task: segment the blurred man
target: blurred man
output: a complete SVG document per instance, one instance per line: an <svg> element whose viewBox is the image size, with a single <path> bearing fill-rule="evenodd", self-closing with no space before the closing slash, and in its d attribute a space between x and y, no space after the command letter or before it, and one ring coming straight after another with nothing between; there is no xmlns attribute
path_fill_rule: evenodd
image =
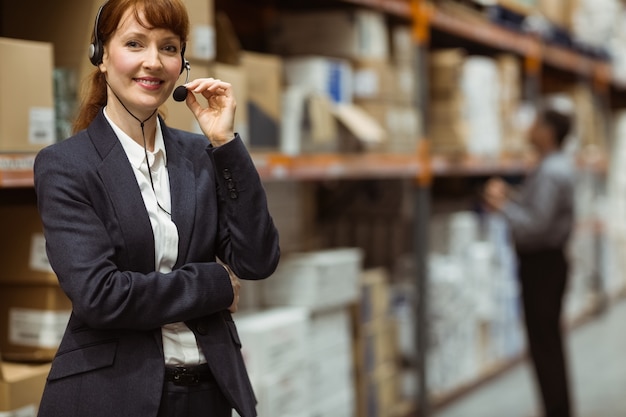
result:
<svg viewBox="0 0 626 417"><path fill-rule="evenodd" d="M568 262L564 251L573 226L574 167L571 160L561 149L570 129L571 120L568 115L552 109L541 109L537 115L529 135L530 142L538 154L539 162L536 170L527 177L518 194L514 195L506 183L500 179L492 179L486 184L484 197L488 207L501 213L509 224L518 257L519 275L529 350L541 394L545 417L569 417L571 413L567 366L562 335L561 320L562 303L568 276Z"/></svg>

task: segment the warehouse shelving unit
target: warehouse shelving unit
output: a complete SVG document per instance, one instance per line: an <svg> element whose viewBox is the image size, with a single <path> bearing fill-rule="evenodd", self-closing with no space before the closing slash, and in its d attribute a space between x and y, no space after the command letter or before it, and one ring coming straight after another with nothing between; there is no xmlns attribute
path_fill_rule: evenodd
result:
<svg viewBox="0 0 626 417"><path fill-rule="evenodd" d="M426 364L427 329L426 316L428 297L426 262L428 247L428 224L431 208L430 188L434 177L457 176L524 175L533 167L533 161L509 157L497 159L464 158L457 160L429 153L427 132L414 154L323 154L291 156L278 153L253 153L253 158L263 181L313 181L379 179L413 179L414 205L413 256L416 263L415 287L418 295L416 324L417 346L416 364L419 371L418 386L427 387ZM586 79L593 83L601 94L625 88L611 81L609 65L605 62L590 58L563 47L547 44L535 36L509 30L485 19L480 19L473 15L460 15L422 0L337 0L332 2L378 10L397 18L413 22L415 47L419 49L420 63L415 75L423 86L427 81L427 72L424 67L433 38L443 34L472 47L516 54L523 59L530 90L539 89L541 67L545 67L579 79ZM0 154L0 200L5 194L1 191L18 188L33 188L32 166L36 154ZM430 415L431 406L444 403L508 368L519 358L507 362L496 364L474 382L446 395L432 398L426 389L418 390L416 414L423 417ZM606 168L606 158L599 157L583 164L602 173ZM420 88L421 94L414 99L419 108L428 109L426 93ZM428 133L428 110L421 118Z"/></svg>

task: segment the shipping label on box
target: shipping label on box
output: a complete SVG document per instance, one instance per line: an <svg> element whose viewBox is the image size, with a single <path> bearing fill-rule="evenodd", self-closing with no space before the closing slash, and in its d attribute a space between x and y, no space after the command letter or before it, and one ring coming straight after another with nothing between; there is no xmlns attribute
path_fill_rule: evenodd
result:
<svg viewBox="0 0 626 417"><path fill-rule="evenodd" d="M191 34L192 46L190 55L198 59L210 60L214 58L216 53L215 28L209 25L200 25L193 27Z"/></svg>
<svg viewBox="0 0 626 417"><path fill-rule="evenodd" d="M0 349L5 359L16 361L51 361L56 353L71 312L71 302L59 286L43 285L19 285L3 284L0 288L0 323L5 323L6 327L0 327Z"/></svg>
<svg viewBox="0 0 626 417"><path fill-rule="evenodd" d="M15 308L10 310L9 315L9 342L16 345L46 348L56 348L60 343L64 333L70 314L70 310L54 312L54 311Z"/></svg>
<svg viewBox="0 0 626 417"><path fill-rule="evenodd" d="M216 55L216 40L214 10L213 0L183 0L188 12L190 23L190 37L186 52L186 57L206 61L214 59Z"/></svg>
<svg viewBox="0 0 626 417"><path fill-rule="evenodd" d="M43 228L36 204L6 204L0 206L0 228L6 238L0 240L0 263L3 267L0 276L0 283L6 284L51 285L58 285L58 280L51 267L47 257L43 232Z"/></svg>
<svg viewBox="0 0 626 417"><path fill-rule="evenodd" d="M53 274L53 271L48 258L46 248L46 242L43 233L33 233L31 239L31 244L30 259L29 263L30 267L33 271L38 271Z"/></svg>
<svg viewBox="0 0 626 417"><path fill-rule="evenodd" d="M28 141L30 145L44 147L55 142L56 138L55 131L55 113L53 108L32 107L29 112L29 130Z"/></svg>

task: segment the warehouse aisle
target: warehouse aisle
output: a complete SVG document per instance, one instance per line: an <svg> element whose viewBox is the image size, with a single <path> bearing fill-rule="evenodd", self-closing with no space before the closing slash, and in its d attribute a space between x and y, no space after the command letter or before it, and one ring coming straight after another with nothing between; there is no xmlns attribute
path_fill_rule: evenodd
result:
<svg viewBox="0 0 626 417"><path fill-rule="evenodd" d="M577 417L626 417L626 333L625 329L626 315L626 301L620 301L609 308L605 314L574 330L570 335L568 343ZM434 417L537 417L534 388L528 363L524 362L487 384L436 413Z"/></svg>

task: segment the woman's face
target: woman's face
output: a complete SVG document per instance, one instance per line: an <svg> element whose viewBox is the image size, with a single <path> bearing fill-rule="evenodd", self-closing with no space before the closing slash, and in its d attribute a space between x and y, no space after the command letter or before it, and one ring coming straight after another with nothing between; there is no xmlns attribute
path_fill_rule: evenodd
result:
<svg viewBox="0 0 626 417"><path fill-rule="evenodd" d="M105 46L103 60L99 67L105 74L109 86L129 110L139 118L146 117L167 100L172 91L180 73L181 63L181 39L170 30L157 28L147 29L140 24L135 17L133 10L129 9L124 15L113 35ZM117 99L109 93L108 105L116 105Z"/></svg>

